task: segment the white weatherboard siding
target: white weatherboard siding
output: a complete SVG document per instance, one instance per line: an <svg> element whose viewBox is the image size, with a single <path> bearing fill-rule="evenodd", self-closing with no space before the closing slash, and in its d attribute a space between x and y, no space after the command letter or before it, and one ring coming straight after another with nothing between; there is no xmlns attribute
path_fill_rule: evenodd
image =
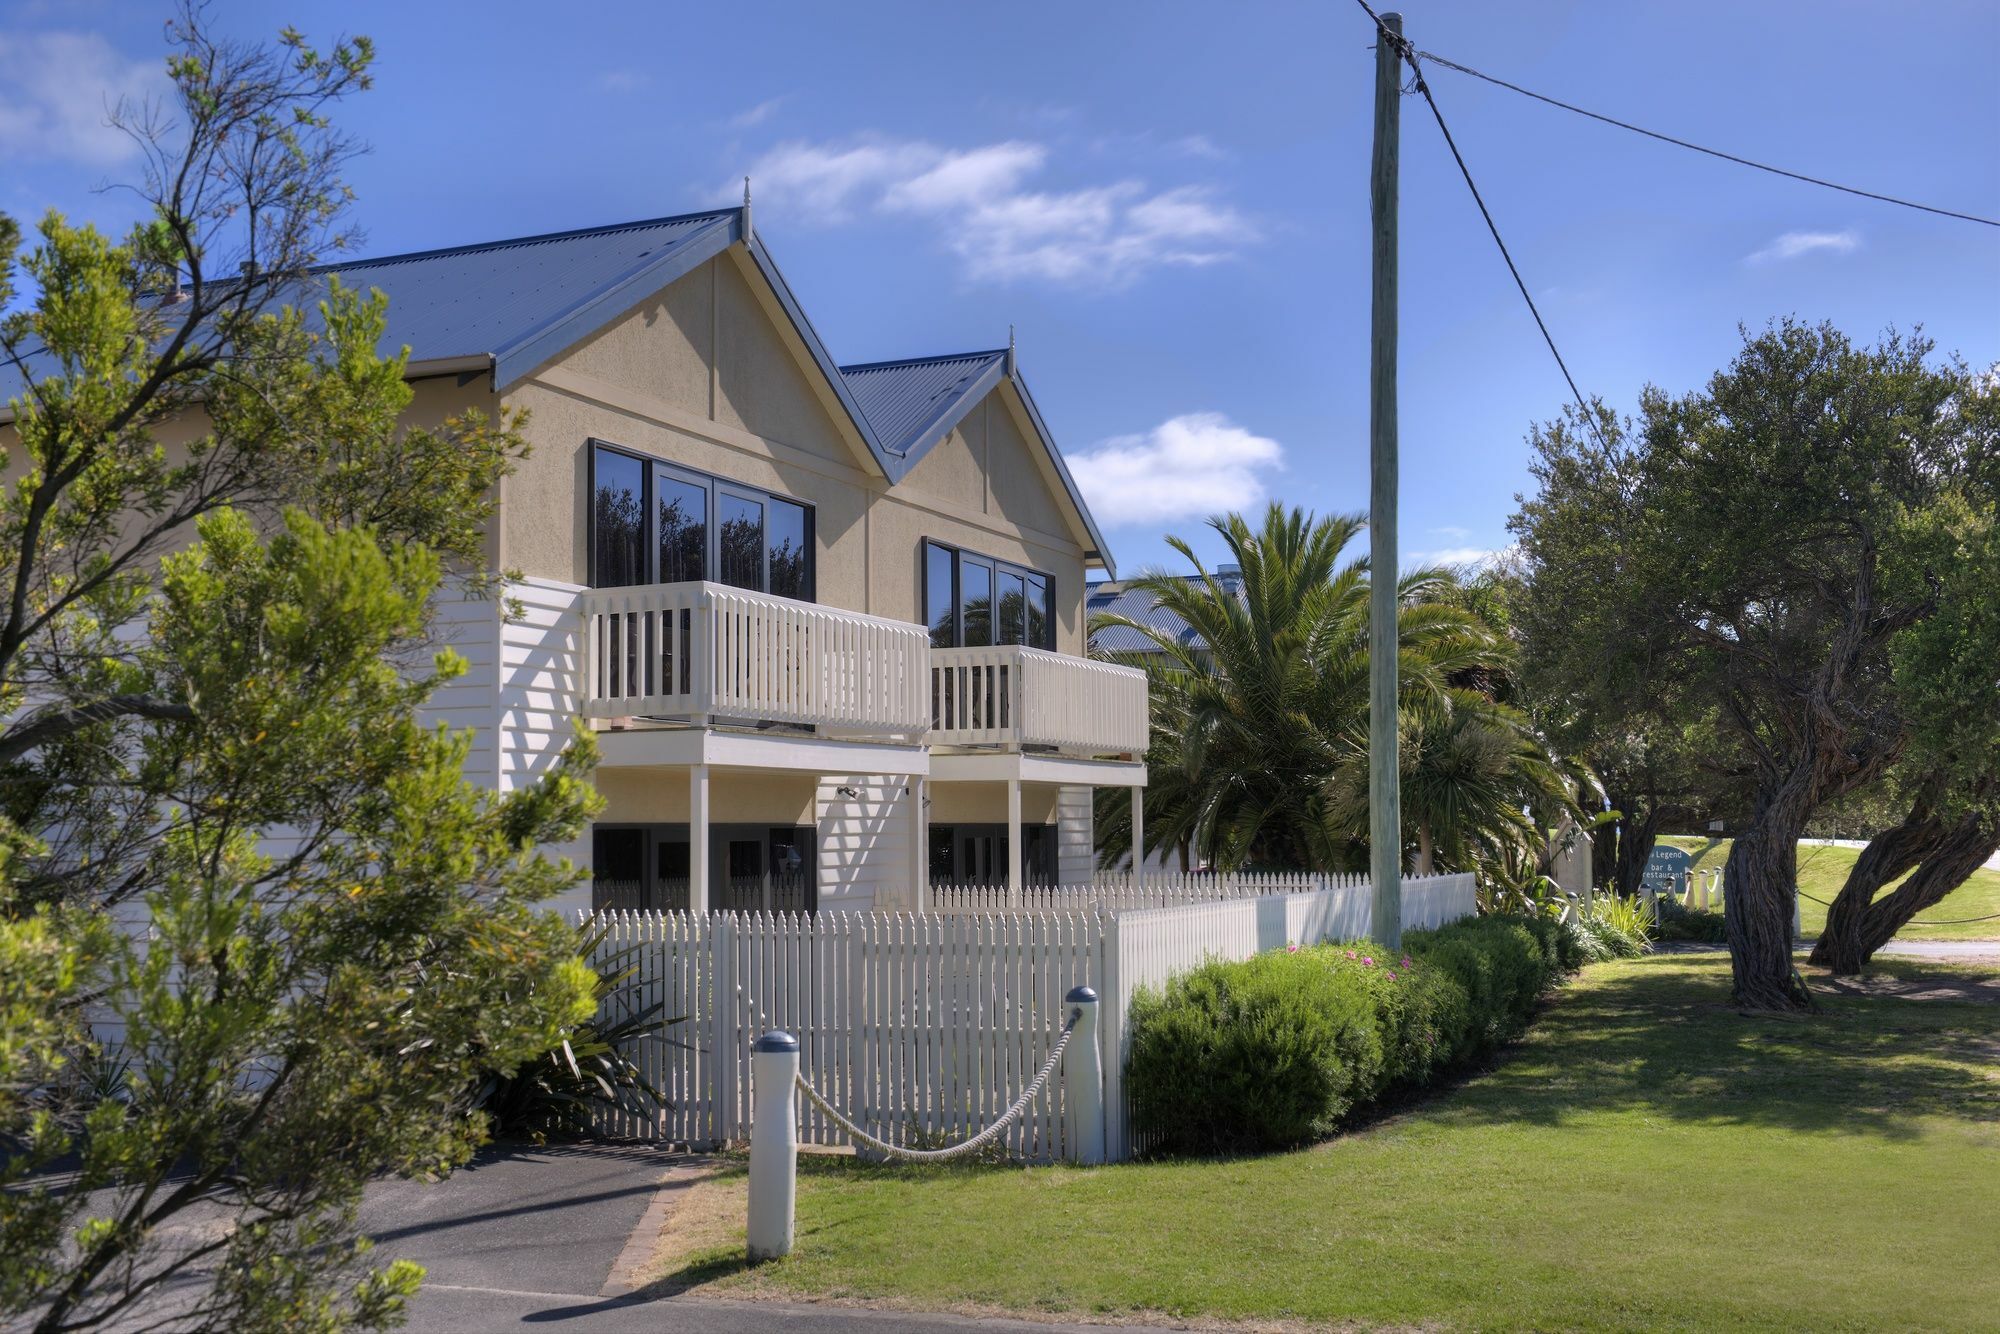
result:
<svg viewBox="0 0 2000 1334"><path fill-rule="evenodd" d="M496 596L471 596L455 580L436 595L434 629L440 647L449 647L467 661L465 674L435 689L419 717L428 727L442 723L455 730L473 733L465 770L467 778L484 787L496 787L498 770L495 721L501 606Z"/></svg>
<svg viewBox="0 0 2000 1334"><path fill-rule="evenodd" d="M1096 870L1093 800L1093 789L1081 786L1070 786L1059 789L1057 806L1058 822L1058 881L1063 884L1082 884L1092 881Z"/></svg>
<svg viewBox="0 0 2000 1334"><path fill-rule="evenodd" d="M825 777L818 787L819 901L822 909L907 909L916 906L908 900L909 866L909 780L901 777L852 775Z"/></svg>
<svg viewBox="0 0 2000 1334"><path fill-rule="evenodd" d="M436 690L423 712L424 721L474 733L465 771L471 782L501 791L516 790L546 773L569 740L577 703L579 629L573 609L580 587L531 578L479 598L455 587L440 594L436 609L437 638L468 661L466 674ZM567 857L588 868L591 842L587 833L573 844L544 846L543 852L552 858ZM566 911L590 907L590 887L585 881L549 905ZM509 616L510 604L518 604L519 616Z"/></svg>
<svg viewBox="0 0 2000 1334"><path fill-rule="evenodd" d="M498 784L504 791L527 785L548 771L572 736L572 720L579 714L580 625L574 608L582 588L549 580L531 579L508 586L508 597L519 604L519 614L500 625L499 675L496 702L499 739Z"/></svg>
<svg viewBox="0 0 2000 1334"><path fill-rule="evenodd" d="M493 706L498 744L496 785L504 792L530 785L549 770L572 737L572 721L579 713L581 626L575 609L582 587L572 584L532 578L507 586L506 600L518 605L518 614L498 621L498 671ZM588 871L591 857L591 839L587 828L579 839L566 845L544 845L541 851L553 860L566 857ZM592 900L589 881L585 878L548 905L565 911L588 909Z"/></svg>

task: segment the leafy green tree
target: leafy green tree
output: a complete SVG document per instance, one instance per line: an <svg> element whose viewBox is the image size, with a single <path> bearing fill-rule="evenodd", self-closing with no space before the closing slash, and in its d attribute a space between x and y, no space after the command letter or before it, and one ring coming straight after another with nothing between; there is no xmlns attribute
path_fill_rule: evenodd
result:
<svg viewBox="0 0 2000 1334"><path fill-rule="evenodd" d="M2000 528L1993 498L1978 486L1935 507L1927 517L1951 534L1953 546L1939 565L1952 573L1939 590L1937 612L1902 633L1890 656L1899 705L1909 725L1909 742L1888 786L1907 803L1900 818L1869 840L1832 903L1810 961L1841 975L1855 973L1908 922L1943 899L2000 849L2000 692L1993 683L2000 650ZM2000 426L2000 399L1988 385L1970 395L1963 409L1967 420ZM1999 454L2000 430L1988 436L1987 457ZM1906 873L1909 878L1885 896L1881 891Z"/></svg>
<svg viewBox="0 0 2000 1334"><path fill-rule="evenodd" d="M1218 868L1346 869L1366 861L1365 804L1358 819L1352 793L1356 773L1365 776L1368 741L1368 572L1365 560L1340 561L1342 551L1364 527L1360 516L1313 517L1273 504L1255 529L1239 514L1211 520L1241 571L1240 595L1211 575L1182 539L1168 539L1201 576L1195 581L1146 575L1135 582L1194 632L1185 636L1119 616L1099 620L1145 634L1159 650L1152 670L1153 726L1149 755L1149 843L1156 847L1186 846ZM1428 741L1410 747L1410 783L1423 787L1405 853L1469 870L1476 844L1524 820L1525 793L1541 784L1547 757L1528 737L1525 719L1473 685L1507 669L1509 642L1487 622L1450 599L1456 583L1447 571L1426 569L1400 579L1399 652L1405 733Z"/></svg>
<svg viewBox="0 0 2000 1334"><path fill-rule="evenodd" d="M1932 614L1948 571L1937 526L1923 517L1963 477L1969 457L1962 368L1931 365L1929 342L1892 335L1873 348L1858 347L1833 328L1786 321L1745 339L1741 354L1702 391L1677 398L1649 388L1632 425L1599 408L1588 422L1575 412L1532 433L1538 489L1513 518L1532 590L1520 618L1534 657L1567 660L1566 684L1600 716L1671 725L1712 717L1751 798L1725 870L1735 998L1745 1007L1781 1009L1811 1004L1790 959L1798 839L1816 809L1876 782L1900 756L1907 737L1891 680L1890 654L1899 635Z"/></svg>
<svg viewBox="0 0 2000 1334"><path fill-rule="evenodd" d="M534 906L575 879L536 848L575 836L592 807L585 738L538 785L501 796L464 782L467 739L422 724L419 707L465 663L431 641L431 608L447 576L476 589L493 486L524 449L518 421L465 418L428 431L404 429L404 357L376 355L383 305L327 283L310 264L343 242L345 140L332 130L325 108L365 85L371 50L362 38L321 53L289 31L274 48L218 42L191 8L172 29L176 116L125 116L147 153L150 219L120 244L51 215L24 257L12 222L0 223L0 309L13 307L18 274L32 290L0 324L0 373L14 376L0 504L0 1248L0 1311L45 1332L148 1323L267 1330L392 1324L420 1271L372 1262L353 1218L363 1184L379 1171L439 1172L464 1160L486 1132L466 1100L477 1079L540 1051L591 1011L593 982L574 932ZM191 1212L224 1223L177 1241Z"/></svg>

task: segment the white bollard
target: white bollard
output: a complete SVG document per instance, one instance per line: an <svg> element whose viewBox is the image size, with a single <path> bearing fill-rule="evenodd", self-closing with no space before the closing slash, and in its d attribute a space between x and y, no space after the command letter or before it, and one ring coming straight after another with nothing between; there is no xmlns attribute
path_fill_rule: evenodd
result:
<svg viewBox="0 0 2000 1334"><path fill-rule="evenodd" d="M793 1246L798 1136L795 1084L801 1063L798 1039L782 1031L771 1031L758 1038L752 1046L753 1119L751 1128L747 1236L748 1259L753 1263L788 1255Z"/></svg>
<svg viewBox="0 0 2000 1334"><path fill-rule="evenodd" d="M1063 1073L1067 1139L1072 1161L1086 1165L1099 1165L1105 1162L1106 1148L1103 1089L1103 1070L1098 1030L1099 995L1087 985L1077 985L1065 995L1065 1008L1073 1007L1079 1013L1063 1056Z"/></svg>

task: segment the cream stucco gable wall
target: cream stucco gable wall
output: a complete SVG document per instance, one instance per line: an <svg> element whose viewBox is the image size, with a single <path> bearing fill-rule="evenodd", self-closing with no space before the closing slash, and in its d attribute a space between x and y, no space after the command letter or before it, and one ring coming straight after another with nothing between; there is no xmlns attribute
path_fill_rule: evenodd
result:
<svg viewBox="0 0 2000 1334"><path fill-rule="evenodd" d="M535 578L581 586L588 578L586 507L590 440L600 439L640 454L806 501L816 508L818 600L826 605L921 622L921 543L927 537L1049 572L1056 579L1060 649L1083 653L1084 549L1011 389L1003 385L970 411L964 422L897 485L889 486L760 276L737 249L694 270L598 335L565 353L507 393L508 403L529 410L533 454L504 485L498 556L502 564Z"/></svg>

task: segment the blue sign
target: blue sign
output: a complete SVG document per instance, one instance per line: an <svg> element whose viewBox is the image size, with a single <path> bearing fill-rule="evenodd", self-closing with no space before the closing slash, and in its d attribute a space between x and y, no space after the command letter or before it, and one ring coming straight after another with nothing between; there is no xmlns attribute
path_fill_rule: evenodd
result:
<svg viewBox="0 0 2000 1334"><path fill-rule="evenodd" d="M1659 886L1679 886L1683 878L1692 868L1692 856L1682 849L1664 845L1656 845L1649 854L1642 878L1647 883Z"/></svg>

